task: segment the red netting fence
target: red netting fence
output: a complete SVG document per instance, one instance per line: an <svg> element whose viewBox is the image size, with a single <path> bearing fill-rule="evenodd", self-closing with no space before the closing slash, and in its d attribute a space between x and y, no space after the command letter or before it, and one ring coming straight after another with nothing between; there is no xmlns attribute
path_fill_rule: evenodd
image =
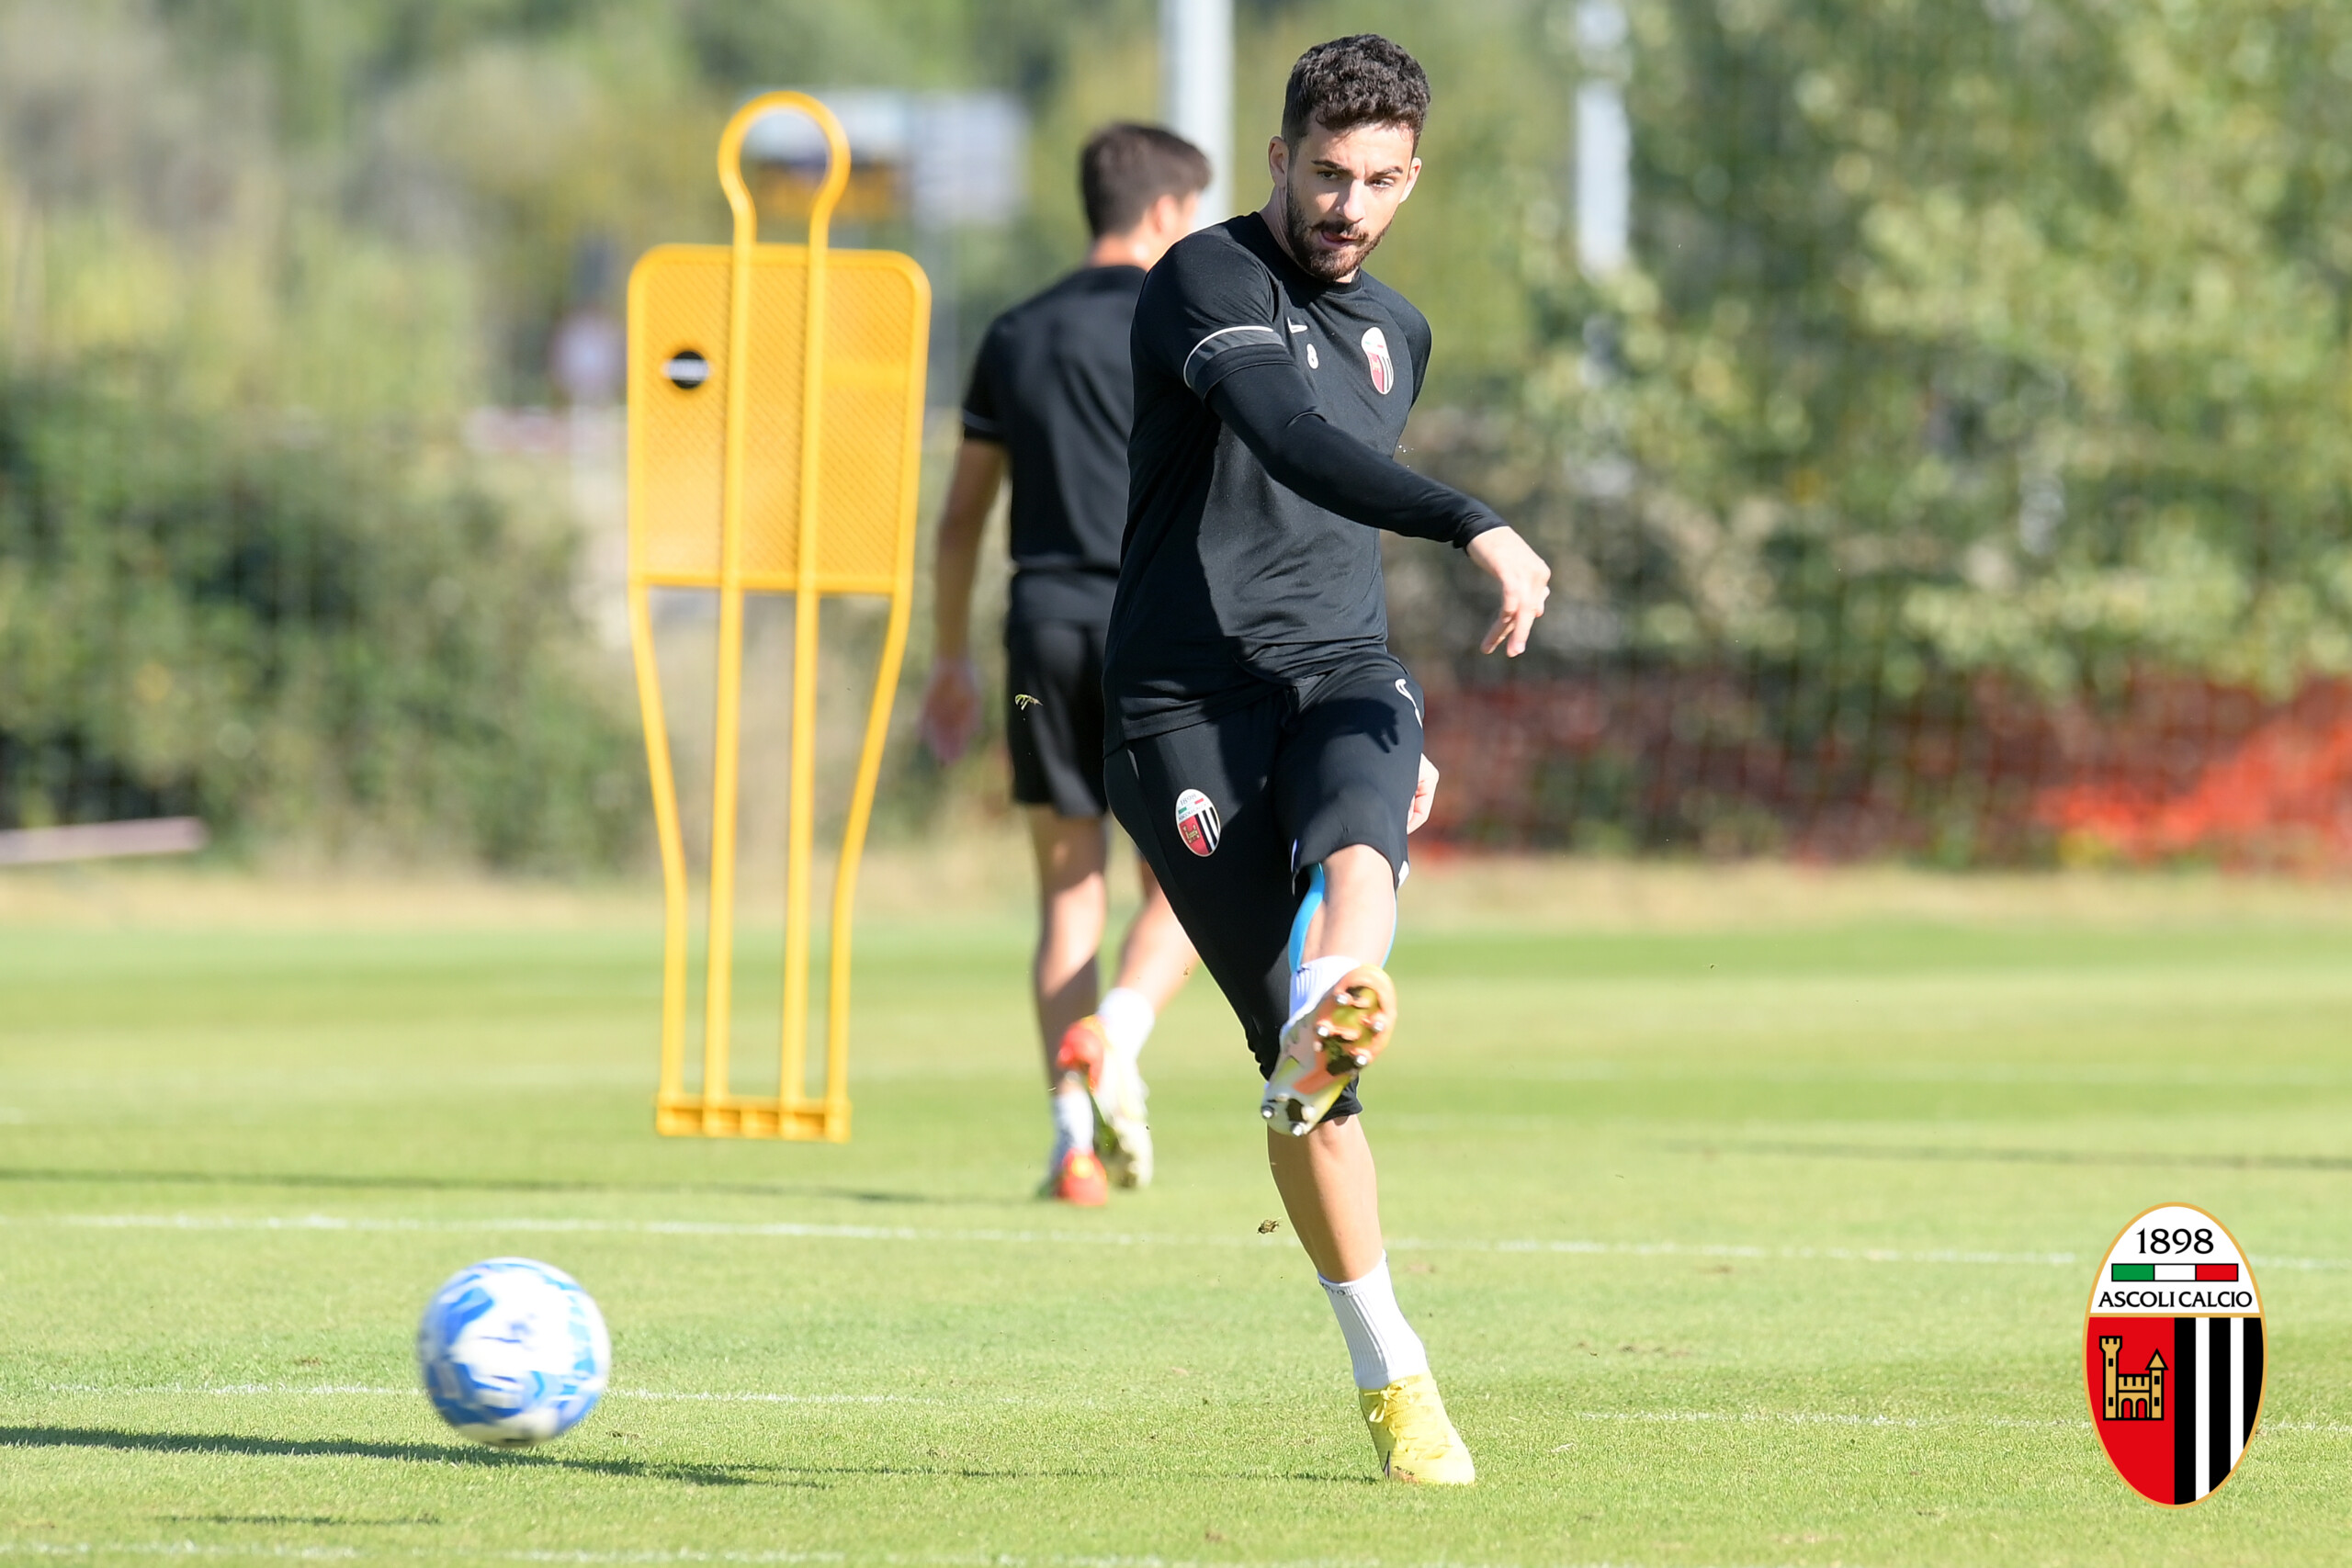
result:
<svg viewBox="0 0 2352 1568"><path fill-rule="evenodd" d="M1798 731L1737 672L1604 672L1430 693L1428 749L1445 773L1430 830L1440 841L1467 846L1687 850L1713 854L1774 852L1823 861L1899 854L1959 863L2190 860L2235 869L2352 870L2352 681L2316 681L2283 702L2193 677L2140 676L2106 702L2049 703L1996 677L1896 702L1870 694Z"/></svg>

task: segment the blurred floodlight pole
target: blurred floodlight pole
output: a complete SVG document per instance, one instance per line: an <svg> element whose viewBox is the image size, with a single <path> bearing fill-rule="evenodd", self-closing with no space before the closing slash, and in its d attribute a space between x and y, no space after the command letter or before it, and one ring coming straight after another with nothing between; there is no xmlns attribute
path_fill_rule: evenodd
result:
<svg viewBox="0 0 2352 1568"><path fill-rule="evenodd" d="M1162 117L1168 127L1200 147L1212 164L1212 180L1201 201L1198 222L1202 227L1232 215L1233 23L1231 0L1160 0L1162 89Z"/></svg>
<svg viewBox="0 0 2352 1568"><path fill-rule="evenodd" d="M1587 276L1600 280L1620 273L1630 258L1632 134L1623 90L1628 64L1626 16L1618 0L1578 0L1574 28L1584 74L1576 94L1575 199L1576 236L1578 263Z"/></svg>

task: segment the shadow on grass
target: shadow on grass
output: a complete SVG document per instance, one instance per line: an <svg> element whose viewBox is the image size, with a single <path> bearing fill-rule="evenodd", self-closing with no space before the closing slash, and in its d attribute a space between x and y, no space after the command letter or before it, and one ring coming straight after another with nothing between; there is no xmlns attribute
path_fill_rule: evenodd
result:
<svg viewBox="0 0 2352 1568"><path fill-rule="evenodd" d="M350 1174L160 1171L116 1169L0 1168L0 1183L81 1183L130 1185L207 1185L231 1187L366 1191L469 1191L530 1193L682 1194L833 1200L870 1204L928 1206L1001 1206L1019 1201L1023 1192L994 1196L957 1196L766 1183L728 1182L658 1182L636 1184L580 1180Z"/></svg>
<svg viewBox="0 0 2352 1568"><path fill-rule="evenodd" d="M701 1486L779 1485L821 1488L824 1483L775 1473L786 1466L670 1462L626 1459L598 1460L471 1447L341 1439L288 1439L223 1434L153 1432L97 1428L0 1427L0 1447L93 1449L123 1451L180 1453L222 1453L268 1457L346 1456L424 1463L536 1468L673 1482Z"/></svg>
<svg viewBox="0 0 2352 1568"><path fill-rule="evenodd" d="M269 1457L349 1456L413 1462L502 1467L539 1467L706 1486L781 1486L830 1491L835 1479L862 1477L944 1479L978 1481L1100 1481L1111 1478L1102 1471L966 1465L951 1462L880 1464L715 1464L571 1458L540 1452L346 1439L287 1439L221 1434L147 1432L98 1428L0 1427L0 1447L89 1449L165 1453L224 1453ZM440 1523L434 1516L392 1519L347 1519L332 1516L200 1516L206 1522L327 1525L410 1525ZM1275 1479L1348 1485L1380 1484L1380 1477L1362 1472L1290 1472L1278 1476L1241 1476L1221 1471L1200 1472L1219 1479Z"/></svg>

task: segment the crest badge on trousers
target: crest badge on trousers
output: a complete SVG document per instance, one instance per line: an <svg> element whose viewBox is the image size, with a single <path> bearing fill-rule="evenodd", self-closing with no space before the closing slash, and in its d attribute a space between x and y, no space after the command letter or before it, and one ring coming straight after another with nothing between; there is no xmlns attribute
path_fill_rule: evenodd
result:
<svg viewBox="0 0 2352 1568"><path fill-rule="evenodd" d="M1205 858L1216 852L1221 833L1221 821L1215 804L1202 791L1187 788L1178 796L1175 805L1175 821L1180 837L1187 849L1195 856Z"/></svg>

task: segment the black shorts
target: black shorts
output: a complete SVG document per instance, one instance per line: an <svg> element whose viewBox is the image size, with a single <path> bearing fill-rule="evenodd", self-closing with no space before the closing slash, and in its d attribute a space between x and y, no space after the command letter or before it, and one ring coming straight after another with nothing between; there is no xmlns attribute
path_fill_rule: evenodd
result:
<svg viewBox="0 0 2352 1568"><path fill-rule="evenodd" d="M1386 655L1372 655L1297 690L1275 688L1248 707L1181 729L1132 740L1107 760L1105 774L1112 807L1151 866L1189 936L1239 1019L1262 1075L1271 1075L1289 1009L1289 935L1312 868L1343 847L1368 844L1386 857L1401 881L1406 863L1406 822L1418 780L1423 741L1420 693L1402 666ZM1362 1110L1351 1087L1327 1114L1338 1118Z"/></svg>
<svg viewBox="0 0 2352 1568"><path fill-rule="evenodd" d="M1104 711L1101 686L1105 627L1096 623L1033 619L1014 615L1006 621L1007 682L1006 730L1012 771L1012 798L1018 805L1048 807L1066 818L1100 818L1107 813L1103 784Z"/></svg>

